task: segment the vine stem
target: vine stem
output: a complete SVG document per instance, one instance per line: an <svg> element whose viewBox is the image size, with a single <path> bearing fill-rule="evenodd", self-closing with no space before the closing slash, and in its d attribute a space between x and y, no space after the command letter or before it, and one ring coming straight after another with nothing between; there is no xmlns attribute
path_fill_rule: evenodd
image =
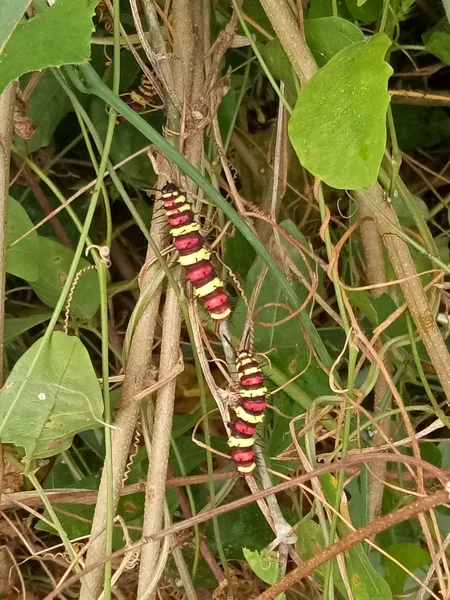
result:
<svg viewBox="0 0 450 600"><path fill-rule="evenodd" d="M11 145L14 119L13 119L15 99L17 83L10 83L0 96L0 388L3 383L3 361L4 347L3 336L5 312L6 261L7 227L9 188L10 161Z"/></svg>

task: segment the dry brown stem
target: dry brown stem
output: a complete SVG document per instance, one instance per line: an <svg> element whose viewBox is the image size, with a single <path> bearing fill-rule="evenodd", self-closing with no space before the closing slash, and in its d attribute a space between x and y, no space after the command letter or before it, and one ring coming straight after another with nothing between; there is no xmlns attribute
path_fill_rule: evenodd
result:
<svg viewBox="0 0 450 600"><path fill-rule="evenodd" d="M378 533L392 527L397 524L419 515L437 506L447 503L449 499L448 491L442 490L432 495L420 499L380 518L357 530L353 531L312 558L303 563L259 596L255 600L271 600L309 575L316 569L333 558L343 553L360 542L373 537Z"/></svg>
<svg viewBox="0 0 450 600"><path fill-rule="evenodd" d="M361 239L363 245L366 269L365 269L367 280L371 285L378 285L371 291L374 296L379 296L387 291L387 286L379 287L377 286L386 282L386 274L382 241L376 223L371 219L365 219L361 224ZM380 515L387 466L385 462L372 467L370 488L369 509L369 520L371 521ZM381 401L388 389L387 383L383 376L379 374L374 390L374 409L377 414L381 409ZM390 437L390 416L379 422L376 435L373 440L374 447L378 447L384 443L386 437ZM364 203L359 204L359 213L362 218L369 216ZM386 355L383 360L386 371L391 375L391 367L389 359ZM390 398L383 409L389 412L391 405ZM375 347L376 351L381 348L381 340Z"/></svg>

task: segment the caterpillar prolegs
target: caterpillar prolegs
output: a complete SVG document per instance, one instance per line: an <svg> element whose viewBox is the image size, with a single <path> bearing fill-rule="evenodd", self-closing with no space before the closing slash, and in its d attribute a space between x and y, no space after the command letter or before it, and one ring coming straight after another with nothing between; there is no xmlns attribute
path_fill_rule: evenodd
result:
<svg viewBox="0 0 450 600"><path fill-rule="evenodd" d="M228 296L224 288L224 283L218 278L211 260L211 252L206 246L204 239L200 231L200 224L196 222L194 213L191 206L186 197L174 183L168 183L161 190L165 213L171 228L170 232L173 238L173 244L179 253L178 262L184 267L187 280L191 282L195 290L195 296L201 298L205 308L213 319L217 321L223 321L228 320L231 310Z"/></svg>
<svg viewBox="0 0 450 600"><path fill-rule="evenodd" d="M264 421L264 414L267 404L267 389L264 384L264 376L256 360L250 352L243 350L236 354L236 368L240 382L240 399L234 410L235 416L230 425L231 434L227 444L231 447L231 454L238 471L243 474L249 474L256 468L254 447L256 440L257 425Z"/></svg>

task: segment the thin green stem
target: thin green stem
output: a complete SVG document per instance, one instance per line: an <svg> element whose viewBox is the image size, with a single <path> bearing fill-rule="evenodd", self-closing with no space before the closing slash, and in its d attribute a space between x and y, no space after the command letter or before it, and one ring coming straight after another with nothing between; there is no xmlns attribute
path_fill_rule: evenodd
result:
<svg viewBox="0 0 450 600"><path fill-rule="evenodd" d="M201 403L202 413L204 417L202 423L206 447L211 446L211 439L210 435L209 422L207 417L208 411L204 381L200 362L196 348L194 343L192 343L192 350L196 369L198 377L199 394ZM215 516L212 520L214 535L218 552L224 571L224 573L229 585L228 589L232 589L232 584L231 575L222 544L218 520ZM211 507L215 508L216 502L215 486L213 476L214 471L213 467L212 454L208 450L206 454L208 475L208 485ZM191 342L195 339L187 312L187 308L184 302L184 304L185 320Z"/></svg>
<svg viewBox="0 0 450 600"><path fill-rule="evenodd" d="M98 267L101 305L100 314L102 341L102 368L105 432L106 501L106 524L105 555L109 556L113 549L113 528L114 510L113 487L113 463L112 432L111 425L113 421L109 389L109 334L107 286L108 282L108 267L105 261L101 261ZM111 243L112 225L111 212L109 200L103 180L107 166L117 120L117 114L112 108L109 115L103 152L97 176L97 180L100 184L103 194L107 226L106 243L109 249ZM113 89L114 94L119 94L120 80L120 0L113 0L114 36ZM112 565L108 560L105 564L104 600L111 600L111 589Z"/></svg>
<svg viewBox="0 0 450 600"><path fill-rule="evenodd" d="M337 0L331 0L332 10L332 16L334 17L338 17L338 9Z"/></svg>
<svg viewBox="0 0 450 600"><path fill-rule="evenodd" d="M344 427L342 435L342 458L345 458L349 445L349 439L351 428L351 404L347 398L353 396L353 388L354 384L356 360L358 355L358 349L349 338L347 393L344 410ZM345 333L348 337L351 336L350 326L342 295L339 279L337 274L334 270L332 277L337 302ZM334 596L332 562L326 565L326 570L324 588L326 597L331 600ZM340 505L344 484L345 471L340 471L338 478L335 509L338 511ZM327 227L324 233L324 237L328 260L331 261L334 253L329 228ZM327 217L327 213L323 194L322 185L320 185L318 195L319 208L322 221L324 223ZM338 522L338 516L336 511L331 519L329 536L330 544L334 543L335 536Z"/></svg>
<svg viewBox="0 0 450 600"><path fill-rule="evenodd" d="M249 41L254 53L258 60L266 76L270 82L274 90L282 102L289 114L292 114L292 108L286 99L271 73L258 48L252 36L244 19L243 19L241 10L236 0L232 0L233 6L236 12L241 25Z"/></svg>
<svg viewBox="0 0 450 600"><path fill-rule="evenodd" d="M389 13L390 0L384 0L383 5L383 10L378 30L382 34L385 30L386 25L387 21L388 11Z"/></svg>
<svg viewBox="0 0 450 600"><path fill-rule="evenodd" d="M227 133L226 138L224 142L224 148L226 154L233 134L235 124L238 116L239 112L246 90L250 71L251 63L251 50L249 47L248 52L248 59L246 63L241 86L232 117Z"/></svg>
<svg viewBox="0 0 450 600"><path fill-rule="evenodd" d="M70 560L74 562L74 567L76 572L80 572L81 568L76 557L76 555L69 538L66 533L51 503L48 499L45 491L34 474L35 473L29 472L27 476L29 480L38 493L44 506L48 513L52 521L52 525L56 530L64 545L65 550L70 558Z"/></svg>
<svg viewBox="0 0 450 600"><path fill-rule="evenodd" d="M196 575L198 568L200 556L200 533L198 525L194 526L195 550L191 576L193 580ZM172 446L176 460L180 470L180 474L183 478L187 474L184 465L183 458L179 450L175 439L172 438ZM187 485L185 488L189 503L192 516L197 514L194 497L192 491L191 486Z"/></svg>
<svg viewBox="0 0 450 600"><path fill-rule="evenodd" d="M416 368L423 386L437 417L440 418L447 428L450 428L450 421L443 410L440 407L430 387L427 379L423 370L417 347L416 340L413 331L412 322L409 313L406 313L408 331L411 342L411 348Z"/></svg>

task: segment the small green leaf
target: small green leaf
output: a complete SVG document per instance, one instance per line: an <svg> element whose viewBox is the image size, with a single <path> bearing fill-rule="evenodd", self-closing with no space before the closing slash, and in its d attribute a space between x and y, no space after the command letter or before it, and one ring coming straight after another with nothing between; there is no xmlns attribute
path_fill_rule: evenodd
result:
<svg viewBox="0 0 450 600"><path fill-rule="evenodd" d="M44 458L55 455L71 446L73 435L81 431L98 427L102 422L103 402L99 384L87 351L79 339L73 336L68 336L62 332L54 332L34 365L31 375L26 377L42 343L42 339L38 340L20 359L14 367L0 395L0 421L3 425L2 441L23 448L28 459ZM25 386L19 396L18 391L25 380Z"/></svg>
<svg viewBox="0 0 450 600"><path fill-rule="evenodd" d="M2 10L0 22L0 54L23 15L31 0L3 0L1 10Z"/></svg>
<svg viewBox="0 0 450 600"><path fill-rule="evenodd" d="M13 246L10 245L32 228L33 224L27 213L21 204L10 196L8 206L7 239L6 266L6 271L30 282L36 281L39 276L39 238L37 232L35 231Z"/></svg>
<svg viewBox="0 0 450 600"><path fill-rule="evenodd" d="M324 537L319 524L309 519L305 519L298 524L296 528L297 538L296 548L299 555L304 561L309 560L324 550L326 546L324 541ZM333 577L334 587L342 594L344 598L348 598L336 560L333 560ZM326 567L323 565L313 572L322 582L325 577Z"/></svg>
<svg viewBox="0 0 450 600"><path fill-rule="evenodd" d="M244 278L246 277L254 260L255 256L254 250L250 244L238 230L236 230L232 236L226 238L225 247L224 261L237 276Z"/></svg>
<svg viewBox="0 0 450 600"><path fill-rule="evenodd" d="M254 22L261 28L274 37L275 34L271 24L261 4L260 0L244 0L242 8L243 12ZM263 35L259 30L255 28L249 23L248 26L251 33L256 36L257 39L265 39ZM243 31L239 25L239 33L243 34Z"/></svg>
<svg viewBox="0 0 450 600"><path fill-rule="evenodd" d="M333 4L332 0L311 0L309 7L308 14L308 20L313 19L325 17L329 17L333 16ZM338 16L347 20L353 20L353 18L347 7L345 0L337 0Z"/></svg>
<svg viewBox="0 0 450 600"><path fill-rule="evenodd" d="M428 39L425 45L425 50L430 53L434 55L448 65L450 65L450 33L443 31L435 31Z"/></svg>
<svg viewBox="0 0 450 600"><path fill-rule="evenodd" d="M95 12L96 0L57 0L54 4L35 17L18 25L7 43L0 57L0 94L8 83L19 78L23 74L34 71L40 71L49 67L57 67L68 64L79 64L88 60L90 55L90 39L93 29L92 18Z"/></svg>
<svg viewBox="0 0 450 600"><path fill-rule="evenodd" d="M48 320L52 315L51 311L44 313L38 313L23 317L13 318L5 318L4 333L3 339L5 344L11 341L24 333L30 329Z"/></svg>
<svg viewBox="0 0 450 600"><path fill-rule="evenodd" d="M297 97L296 88L296 82L290 61L280 41L276 38L268 42L264 47L263 52L263 56L267 64L269 69L275 78L284 82L286 86L287 92L288 100L294 102Z"/></svg>
<svg viewBox="0 0 450 600"><path fill-rule="evenodd" d="M39 237L39 277L31 286L42 302L51 307L55 307L67 277L74 255L72 250L49 238ZM100 301L97 276L95 271L90 270L81 275L75 289L70 309L71 313L82 319L89 319L98 311ZM85 259L81 259L78 266L79 271L90 265Z"/></svg>
<svg viewBox="0 0 450 600"><path fill-rule="evenodd" d="M356 546L351 548L346 552L345 559L350 583L353 595L356 600L372 600L375 598L378 600L392 600L392 594L388 585L384 580L377 572L371 563L362 544ZM323 490L329 503L335 505L337 497L337 480L332 474L326 474L320 478ZM338 532L341 537L349 533L349 527L341 521L338 525ZM348 510L347 498L343 496L341 500L341 510Z"/></svg>
<svg viewBox="0 0 450 600"><path fill-rule="evenodd" d="M18 147L29 152L34 152L42 147L49 146L52 141L54 132L56 128L65 115L71 110L72 106L70 99L62 90L60 85L50 71L45 71L39 80L34 89L29 102L27 110L27 114L31 119L36 129L34 134L26 143L21 139L16 137L16 143Z"/></svg>
<svg viewBox="0 0 450 600"><path fill-rule="evenodd" d="M399 543L386 548L386 552L402 564L407 569L413 572L417 569L431 563L431 557L428 551L413 543ZM384 555L382 559L385 570L385 578L391 589L393 594L397 595L401 595L409 590L404 590L405 584L408 578L408 574L396 564ZM417 584L411 580L414 587Z"/></svg>
<svg viewBox="0 0 450 600"><path fill-rule="evenodd" d="M134 154L148 145L148 139L127 122L121 122L116 127L111 148L111 155L113 162L117 163ZM121 167L120 172L125 175L134 184L138 186L144 186L154 183L155 179L155 174L151 164L146 155L142 153L132 160L127 162ZM90 104L89 113L93 121L100 136L106 135L108 119L107 109L103 101L97 98L93 98ZM150 121L153 127L160 129L162 122L161 112L153 112L143 116L145 120Z"/></svg>
<svg viewBox="0 0 450 600"><path fill-rule="evenodd" d="M319 67L325 64L342 49L354 43L366 40L361 30L348 20L338 17L325 17L306 20L304 25L306 41Z"/></svg>
<svg viewBox="0 0 450 600"><path fill-rule="evenodd" d="M342 50L314 75L301 92L289 124L289 136L302 165L314 175L332 187L340 189L358 189L372 184L376 181L386 142L386 113L389 101L387 82L393 69L383 60L391 41L385 34L376 34L367 42L358 42Z"/></svg>
<svg viewBox="0 0 450 600"><path fill-rule="evenodd" d="M278 559L279 553L275 551L271 551L264 549L260 552L256 550L252 551L246 548L243 548L243 554L249 565L255 574L264 582L271 585L277 581L279 577Z"/></svg>
<svg viewBox="0 0 450 600"><path fill-rule="evenodd" d="M393 104L392 110L397 138L399 146L402 150L406 150L414 148L426 148L434 145L450 137L450 118L445 109L433 107Z"/></svg>
<svg viewBox="0 0 450 600"><path fill-rule="evenodd" d="M383 0L346 0L347 6L350 12L355 19L363 23L370 23L376 21L381 14L383 4Z"/></svg>

